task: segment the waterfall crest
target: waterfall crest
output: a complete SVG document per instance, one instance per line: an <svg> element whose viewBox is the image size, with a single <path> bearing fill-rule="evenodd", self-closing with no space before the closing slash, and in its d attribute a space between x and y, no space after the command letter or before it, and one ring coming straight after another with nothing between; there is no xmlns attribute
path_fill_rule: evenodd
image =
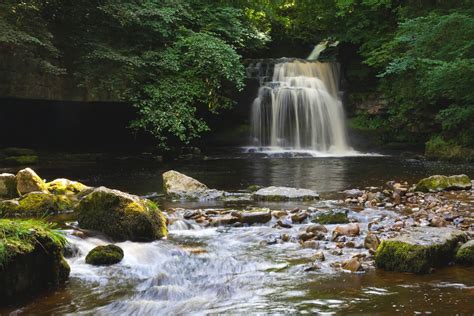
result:
<svg viewBox="0 0 474 316"><path fill-rule="evenodd" d="M258 96L253 102L251 115L252 131L252 139L255 146L276 149L299 150L310 150L325 153L343 154L352 150L348 145L345 124L344 112L339 95L339 78L340 66L335 63L325 63L301 60L294 60L275 64L272 81L264 83L259 89Z"/></svg>

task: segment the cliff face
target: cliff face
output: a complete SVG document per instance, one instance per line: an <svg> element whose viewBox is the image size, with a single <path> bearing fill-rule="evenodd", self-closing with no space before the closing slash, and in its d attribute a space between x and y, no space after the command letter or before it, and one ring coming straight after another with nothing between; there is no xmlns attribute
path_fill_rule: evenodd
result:
<svg viewBox="0 0 474 316"><path fill-rule="evenodd" d="M90 89L79 87L72 75L55 75L44 72L41 68L34 60L17 56L10 54L2 54L0 51L0 98L12 98L42 100L73 101L81 101L85 102L94 101L118 101L105 93L100 93L100 95L94 95Z"/></svg>

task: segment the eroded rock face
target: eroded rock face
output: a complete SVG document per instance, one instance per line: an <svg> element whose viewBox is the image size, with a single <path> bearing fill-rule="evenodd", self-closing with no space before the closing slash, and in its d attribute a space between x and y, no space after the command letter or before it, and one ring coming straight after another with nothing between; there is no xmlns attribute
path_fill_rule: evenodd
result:
<svg viewBox="0 0 474 316"><path fill-rule="evenodd" d="M16 176L17 185L17 189L21 196L22 195L36 191L45 192L47 191L47 187L45 182L30 168L26 168L19 171Z"/></svg>
<svg viewBox="0 0 474 316"><path fill-rule="evenodd" d="M402 231L400 236L387 240L383 240L378 248L375 257L376 266L390 271L420 273L428 273L432 268L446 265L454 259L455 250L457 246L458 242L463 242L467 240L467 235L463 232L456 229L444 227L440 228L430 227L413 227Z"/></svg>
<svg viewBox="0 0 474 316"><path fill-rule="evenodd" d="M172 199L189 200L214 200L223 198L226 192L217 190L210 189L204 184L195 179L173 170L165 172L162 176L163 178L163 188L166 196Z"/></svg>
<svg viewBox="0 0 474 316"><path fill-rule="evenodd" d="M134 241L149 241L164 238L167 234L166 220L163 214L153 202L139 197L116 190L109 189L104 187L100 187L93 190L81 199L76 208L78 215L78 223L81 228L90 229L100 231L117 241L129 240Z"/></svg>
<svg viewBox="0 0 474 316"><path fill-rule="evenodd" d="M17 185L15 174L3 173L1 174L0 175L0 198L14 198L18 196Z"/></svg>
<svg viewBox="0 0 474 316"><path fill-rule="evenodd" d="M416 186L415 190L425 192L437 192L445 190L464 190L471 189L472 185L470 178L466 175L457 175L451 176L436 175L420 180Z"/></svg>
<svg viewBox="0 0 474 316"><path fill-rule="evenodd" d="M122 249L116 245L110 244L111 245L98 246L91 250L86 256L85 260L87 264L95 265L99 266L100 265L110 265L118 263L123 259L124 253Z"/></svg>
<svg viewBox="0 0 474 316"><path fill-rule="evenodd" d="M262 188L253 194L254 200L263 201L309 201L319 199L319 194L314 191L306 189L299 189L287 187L280 187L272 186L270 187Z"/></svg>

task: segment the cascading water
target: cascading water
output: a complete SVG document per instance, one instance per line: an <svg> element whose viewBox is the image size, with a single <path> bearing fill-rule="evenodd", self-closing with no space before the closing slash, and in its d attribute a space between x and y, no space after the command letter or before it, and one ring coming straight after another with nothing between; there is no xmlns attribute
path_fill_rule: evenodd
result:
<svg viewBox="0 0 474 316"><path fill-rule="evenodd" d="M305 150L328 154L344 155L354 153L348 145L345 124L344 112L339 95L339 65L335 63L325 63L302 60L295 60L286 62L277 63L274 68L272 81L264 83L259 90L258 96L253 103L251 116L252 126L252 136L254 144L260 148L275 150Z"/></svg>

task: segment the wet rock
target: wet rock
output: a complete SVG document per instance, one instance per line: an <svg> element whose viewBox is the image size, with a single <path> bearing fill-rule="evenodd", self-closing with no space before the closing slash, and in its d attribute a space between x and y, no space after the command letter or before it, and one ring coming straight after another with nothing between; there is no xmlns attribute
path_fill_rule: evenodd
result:
<svg viewBox="0 0 474 316"><path fill-rule="evenodd" d="M308 213L305 211L300 211L295 214L291 215L291 219L293 223L301 223L308 217Z"/></svg>
<svg viewBox="0 0 474 316"><path fill-rule="evenodd" d="M304 271L307 272L316 271L321 269L321 266L318 264L316 263L312 263L310 264L306 267L305 267Z"/></svg>
<svg viewBox="0 0 474 316"><path fill-rule="evenodd" d="M359 225L356 223L349 223L351 224L337 226L334 230L333 233L333 240L334 240L339 236L351 236L351 237L359 235L360 231Z"/></svg>
<svg viewBox="0 0 474 316"><path fill-rule="evenodd" d="M347 261L346 261L342 264L342 268L345 270L347 270L353 272L361 271L362 270L362 266L360 262L357 258L352 258Z"/></svg>
<svg viewBox="0 0 474 316"><path fill-rule="evenodd" d="M322 224L342 224L347 223L349 222L348 217L348 210L346 209L332 209L334 210L329 210L319 211L315 213L312 222Z"/></svg>
<svg viewBox="0 0 474 316"><path fill-rule="evenodd" d="M280 218L285 217L289 214L284 210L281 210L277 211L272 211L272 216L276 218Z"/></svg>
<svg viewBox="0 0 474 316"><path fill-rule="evenodd" d="M438 216L434 216L430 221L430 226L437 227L446 227L447 225L447 221L443 218Z"/></svg>
<svg viewBox="0 0 474 316"><path fill-rule="evenodd" d="M213 218L212 219L211 223L215 226L221 226L232 225L238 222L239 222L240 218L232 215L230 214L225 214L225 215Z"/></svg>
<svg viewBox="0 0 474 316"><path fill-rule="evenodd" d="M124 255L123 250L119 247L115 245L112 244L104 246L98 246L92 249L87 255L85 259L86 263L89 264L98 266L103 265L110 265L118 263L123 259Z"/></svg>
<svg viewBox="0 0 474 316"><path fill-rule="evenodd" d="M364 193L364 191L357 189L349 189L351 190L347 190L343 191L343 193L346 197L355 198L361 197Z"/></svg>
<svg viewBox="0 0 474 316"><path fill-rule="evenodd" d="M437 192L445 190L464 190L471 189L472 185L471 181L467 175L459 175L449 176L436 175L420 180L416 186L415 190L423 192Z"/></svg>
<svg viewBox="0 0 474 316"><path fill-rule="evenodd" d="M26 168L19 171L16 176L17 188L18 192L22 195L32 192L38 191L43 192L47 192L47 186L45 182L30 168Z"/></svg>
<svg viewBox="0 0 474 316"><path fill-rule="evenodd" d="M16 176L13 174L6 173L2 173L1 175L0 173L0 198L4 198L9 199L17 197L19 194L17 188Z"/></svg>
<svg viewBox="0 0 474 316"><path fill-rule="evenodd" d="M310 258L314 261L325 261L325 256L323 251L321 250L317 252Z"/></svg>
<svg viewBox="0 0 474 316"><path fill-rule="evenodd" d="M353 241L347 241L344 245L344 247L351 248L355 248L356 245L355 244Z"/></svg>
<svg viewBox="0 0 474 316"><path fill-rule="evenodd" d="M375 261L378 268L383 268L390 271L421 273L428 273L432 268L446 265L454 259L454 254L457 244L466 240L467 238L466 234L460 230L449 228L419 227L413 227L403 231L399 236L382 241L375 255Z"/></svg>
<svg viewBox="0 0 474 316"><path fill-rule="evenodd" d="M247 212L240 214L239 220L241 223L250 225L259 223L262 224L266 223L270 221L272 217L270 211L266 211L268 212Z"/></svg>
<svg viewBox="0 0 474 316"><path fill-rule="evenodd" d="M316 236L312 233L303 233L298 236L298 237L302 242L303 240L303 242L314 238Z"/></svg>
<svg viewBox="0 0 474 316"><path fill-rule="evenodd" d="M314 240L306 240L308 241L304 241L302 245L304 247L302 248L318 249L319 247L319 242L318 242Z"/></svg>
<svg viewBox="0 0 474 316"><path fill-rule="evenodd" d="M461 246L457 252L456 251L455 259L457 263L467 265L474 265L474 240L470 240Z"/></svg>
<svg viewBox="0 0 474 316"><path fill-rule="evenodd" d="M277 223L278 226L284 228L290 228L293 226L287 221L278 220Z"/></svg>
<svg viewBox="0 0 474 316"><path fill-rule="evenodd" d="M309 224L311 225L307 226L306 231L307 233L311 233L316 234L319 232L323 233L327 233L328 232L327 228L323 225L319 224Z"/></svg>
<svg viewBox="0 0 474 316"><path fill-rule="evenodd" d="M198 218L202 216L202 214L201 210L188 210L184 212L183 217L185 219L194 219Z"/></svg>
<svg viewBox="0 0 474 316"><path fill-rule="evenodd" d="M380 241L377 235L369 232L366 236L364 240L364 247L367 249L374 251L376 251L379 245L380 245Z"/></svg>
<svg viewBox="0 0 474 316"><path fill-rule="evenodd" d="M282 241L287 242L290 240L290 235L285 233L286 234L282 234L280 238L281 238Z"/></svg>
<svg viewBox="0 0 474 316"><path fill-rule="evenodd" d="M172 199L189 200L215 200L224 198L225 192L223 191L210 189L204 184L190 177L180 173L176 171L171 170L166 172L162 174L163 181L163 185L164 191L167 197Z"/></svg>
<svg viewBox="0 0 474 316"><path fill-rule="evenodd" d="M149 241L163 238L167 235L166 218L156 204L149 200L143 199L137 196L114 190L103 187L99 187L81 199L76 208L78 215L78 219L79 227L89 229L100 231L104 233L114 240L119 241L127 240L136 241Z"/></svg>
<svg viewBox="0 0 474 316"><path fill-rule="evenodd" d="M259 190L253 194L253 199L259 201L296 201L298 200L303 201L307 201L319 199L319 194L314 191L306 189L299 189L287 187L280 187L270 186L272 187L263 188Z"/></svg>

